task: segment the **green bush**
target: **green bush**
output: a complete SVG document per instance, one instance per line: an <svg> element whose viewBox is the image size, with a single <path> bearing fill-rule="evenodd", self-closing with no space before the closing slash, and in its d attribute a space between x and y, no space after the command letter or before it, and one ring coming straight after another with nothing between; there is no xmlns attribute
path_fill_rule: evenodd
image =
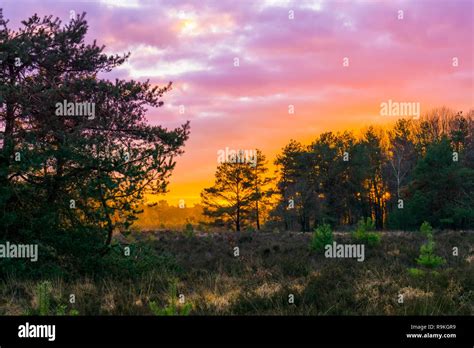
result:
<svg viewBox="0 0 474 348"><path fill-rule="evenodd" d="M101 259L99 271L101 275L116 276L122 278L137 279L148 272L153 270L168 274L179 274L182 270L173 255L167 252L158 254L152 245L142 242L128 245L114 244L109 253ZM124 250L125 246L130 248L130 256L125 255Z"/></svg>
<svg viewBox="0 0 474 348"><path fill-rule="evenodd" d="M426 238L427 236L427 240L420 248L420 256L416 260L417 264L429 268L435 268L443 265L446 261L445 259L439 256L435 255L435 243L434 239L431 225L425 221L420 227L420 231Z"/></svg>
<svg viewBox="0 0 474 348"><path fill-rule="evenodd" d="M37 310L39 315L44 316L49 314L50 310L50 306L51 294L52 286L50 282L49 281L45 281L43 282L38 284L36 288L36 295L38 299L38 306Z"/></svg>
<svg viewBox="0 0 474 348"><path fill-rule="evenodd" d="M185 316L189 315L192 309L192 303L181 304L177 303L176 296L176 282L172 282L170 285L169 291L168 304L164 307L160 307L155 301L151 301L149 304L150 309L154 315L163 316Z"/></svg>
<svg viewBox="0 0 474 348"><path fill-rule="evenodd" d="M58 305L56 309L56 313L54 313L58 316L63 316L67 315L71 316L75 316L79 315L79 311L75 309L71 309L68 314L67 311L67 305L61 304L62 305Z"/></svg>
<svg viewBox="0 0 474 348"><path fill-rule="evenodd" d="M375 221L368 217L365 221L362 217L359 221L358 224L358 230L360 230L366 232L375 231Z"/></svg>
<svg viewBox="0 0 474 348"><path fill-rule="evenodd" d="M432 227L429 222L425 222L427 221L423 222L421 226L420 227L420 231L425 237L430 238L428 237L432 236Z"/></svg>
<svg viewBox="0 0 474 348"><path fill-rule="evenodd" d="M375 232L375 223L370 217L365 220L363 218L359 220L356 230L353 235L356 240L367 244L370 246L375 246L379 244L381 238L380 234Z"/></svg>
<svg viewBox="0 0 474 348"><path fill-rule="evenodd" d="M67 315L74 316L79 314L78 310L72 309L67 313L67 305L63 304L58 304L55 308L52 304L53 297L51 293L52 291L52 285L50 281L44 281L37 284L35 291L38 303L36 308L29 309L25 314L27 315L31 315L48 316L53 315L62 316Z"/></svg>
<svg viewBox="0 0 474 348"><path fill-rule="evenodd" d="M194 227L191 222L190 224L189 221L185 226L184 232L186 236L186 237L191 238L195 236L194 229Z"/></svg>
<svg viewBox="0 0 474 348"><path fill-rule="evenodd" d="M380 244L380 240L381 238L380 234L374 232L370 232L368 233L367 233L365 238L368 245L371 246L376 246Z"/></svg>
<svg viewBox="0 0 474 348"><path fill-rule="evenodd" d="M310 248L314 251L323 251L326 245L328 244L332 244L333 242L333 232L329 224L324 224L319 226L315 229L315 230L312 237Z"/></svg>
<svg viewBox="0 0 474 348"><path fill-rule="evenodd" d="M419 277L421 277L425 275L425 272L423 270L416 268L409 268L408 270L409 274L416 278Z"/></svg>
<svg viewBox="0 0 474 348"><path fill-rule="evenodd" d="M445 259L439 256L430 254L426 254L428 255L420 255L420 257L416 259L416 262L420 265L424 266L428 268L434 268L438 267L442 265L446 262Z"/></svg>

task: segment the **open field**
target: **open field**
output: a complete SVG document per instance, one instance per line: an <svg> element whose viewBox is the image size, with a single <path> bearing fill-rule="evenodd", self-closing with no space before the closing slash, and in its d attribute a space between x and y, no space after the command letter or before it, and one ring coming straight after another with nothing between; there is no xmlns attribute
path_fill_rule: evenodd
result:
<svg viewBox="0 0 474 348"><path fill-rule="evenodd" d="M209 234L162 231L140 233L118 238L116 252L107 256L110 269L108 277L89 275L69 279L59 278L37 280L8 278L0 282L0 315L42 314L107 315L161 315L180 314L203 315L453 315L472 315L474 311L474 232L435 232L436 253L446 259L446 263L433 272L429 271L422 275L411 275L407 269L417 266L415 262L424 239L419 233L383 232L380 245L366 248L364 262L359 262L355 259L332 259L309 249L311 234L291 232L226 232ZM350 233L335 233L335 241L339 243L353 243ZM121 253L128 244L131 256L125 256ZM458 247L460 256L453 256L453 247ZM70 294L75 296L75 303L70 303ZM294 303L289 303L290 295L294 296ZM235 247L239 248L239 255L235 256Z"/></svg>

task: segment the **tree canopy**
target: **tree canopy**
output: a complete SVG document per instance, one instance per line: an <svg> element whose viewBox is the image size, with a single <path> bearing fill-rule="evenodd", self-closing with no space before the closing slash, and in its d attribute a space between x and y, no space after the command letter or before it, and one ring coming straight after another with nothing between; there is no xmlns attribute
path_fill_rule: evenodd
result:
<svg viewBox="0 0 474 348"><path fill-rule="evenodd" d="M106 55L103 46L84 42L88 27L84 13L64 25L59 20L51 17L40 18L36 15L22 22L22 27L17 31L9 30L7 21L2 21L0 28L0 123L1 127L0 154L0 239L37 242L52 255L68 255L81 249L70 245L85 243L89 254L94 254L110 244L113 232L118 228L128 228L136 218L138 207L146 193L165 193L177 156L183 153L183 146L189 135L189 122L173 130L148 124L146 117L147 109L163 106L163 96L171 90L171 84L159 87L146 82L119 80L111 81L100 77L124 63L130 55ZM74 109L86 105L91 107L93 114L74 114ZM77 106L61 115L60 104Z"/></svg>

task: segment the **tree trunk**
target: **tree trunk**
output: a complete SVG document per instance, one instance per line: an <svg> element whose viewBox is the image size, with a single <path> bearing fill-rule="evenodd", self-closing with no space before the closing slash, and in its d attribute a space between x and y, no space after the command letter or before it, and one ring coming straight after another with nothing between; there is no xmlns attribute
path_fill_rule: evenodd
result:
<svg viewBox="0 0 474 348"><path fill-rule="evenodd" d="M237 206L236 219L236 231L239 232L240 230L240 207L239 202Z"/></svg>
<svg viewBox="0 0 474 348"><path fill-rule="evenodd" d="M258 199L256 202L256 220L257 230L260 230L259 213L259 208Z"/></svg>

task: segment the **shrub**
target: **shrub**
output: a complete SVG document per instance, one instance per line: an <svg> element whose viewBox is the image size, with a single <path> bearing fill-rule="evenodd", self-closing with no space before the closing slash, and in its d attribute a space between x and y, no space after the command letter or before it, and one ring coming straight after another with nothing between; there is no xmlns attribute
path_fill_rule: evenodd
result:
<svg viewBox="0 0 474 348"><path fill-rule="evenodd" d="M427 241L420 247L420 256L416 260L417 264L429 268L435 268L440 266L445 263L445 259L439 256L435 255L435 243L434 239L431 225L425 221L420 227L420 231L423 235L427 237Z"/></svg>
<svg viewBox="0 0 474 348"><path fill-rule="evenodd" d="M435 243L433 239L432 235L430 235L429 240L424 244L420 248L420 256L415 260L419 265L424 266L430 268L435 268L445 263L445 260L441 257L434 254L435 247Z"/></svg>
<svg viewBox="0 0 474 348"><path fill-rule="evenodd" d="M375 231L375 221L368 217L365 221L362 217L359 221L358 224L358 230L360 230L366 232Z"/></svg>
<svg viewBox="0 0 474 348"><path fill-rule="evenodd" d="M159 307L155 301L151 301L149 304L150 309L154 315L165 316L173 316L178 315L185 316L189 315L192 309L192 303L181 304L177 303L176 296L176 282L172 282L169 289L169 293L168 304L164 307Z"/></svg>
<svg viewBox="0 0 474 348"><path fill-rule="evenodd" d="M51 283L49 281L45 281L43 282L38 284L36 288L36 295L38 299L38 309L37 307L38 314L44 316L49 314L50 308L51 293L52 287Z"/></svg>
<svg viewBox="0 0 474 348"><path fill-rule="evenodd" d="M194 232L194 228L192 224L188 222L185 226L184 232L186 236L186 237L191 238L195 236Z"/></svg>
<svg viewBox="0 0 474 348"><path fill-rule="evenodd" d="M356 240L363 242L371 246L375 246L379 244L381 239L380 234L371 231L375 231L375 223L370 217L365 220L361 218L358 223L357 228L353 235Z"/></svg>
<svg viewBox="0 0 474 348"><path fill-rule="evenodd" d="M318 226L315 230L313 234L311 244L310 246L311 250L316 251L320 251L324 250L324 249L327 244L332 244L333 242L333 233L329 224L325 224Z"/></svg>
<svg viewBox="0 0 474 348"><path fill-rule="evenodd" d="M409 274L416 278L424 276L425 272L423 270L416 268L409 268L408 270Z"/></svg>
<svg viewBox="0 0 474 348"><path fill-rule="evenodd" d="M365 238L368 245L371 246L375 246L379 244L381 239L380 234L374 232L371 232L367 233Z"/></svg>
<svg viewBox="0 0 474 348"><path fill-rule="evenodd" d="M67 314L67 305L63 304L59 304L54 308L52 305L52 293L51 295L52 288L52 283L48 281L44 281L36 285L35 294L38 301L37 307L26 311L26 315L38 315L43 316L56 315L60 316L63 315L67 315L74 316L79 314L78 310L72 309Z"/></svg>
<svg viewBox="0 0 474 348"><path fill-rule="evenodd" d="M430 268L435 268L440 266L444 264L445 263L445 259L439 256L430 254L426 254L428 255L420 255L420 257L416 259L417 263L420 265Z"/></svg>
<svg viewBox="0 0 474 348"><path fill-rule="evenodd" d="M425 223L424 221L420 227L420 231L425 237L430 238L428 237L432 236L432 228L430 224L430 223L425 221Z"/></svg>
<svg viewBox="0 0 474 348"><path fill-rule="evenodd" d="M67 315L71 316L75 316L79 315L79 311L75 309L71 309L68 314L67 311L67 305L62 304L58 306L57 306L55 315L56 314L58 316L63 316Z"/></svg>
<svg viewBox="0 0 474 348"><path fill-rule="evenodd" d="M110 252L102 258L99 270L101 275L108 275L128 278L131 279L138 279L143 275L150 271L158 271L167 274L179 274L182 270L173 255L167 252L158 254L151 244L140 242L133 244L127 245L130 249L130 256L124 256L124 245L118 244L113 245Z"/></svg>

